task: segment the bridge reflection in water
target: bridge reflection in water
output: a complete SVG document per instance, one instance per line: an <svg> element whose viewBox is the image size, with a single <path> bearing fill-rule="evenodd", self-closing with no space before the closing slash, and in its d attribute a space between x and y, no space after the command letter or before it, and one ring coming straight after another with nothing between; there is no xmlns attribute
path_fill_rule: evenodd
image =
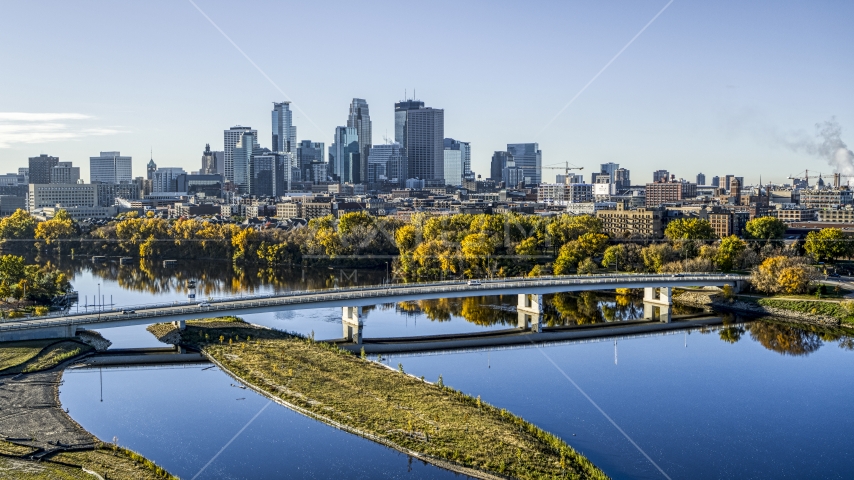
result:
<svg viewBox="0 0 854 480"><path fill-rule="evenodd" d="M344 349L356 352L377 353L424 352L428 351L488 348L596 338L607 338L656 332L668 332L723 324L723 318L708 313L678 316L672 316L672 289L668 287L647 287L644 293L642 319L578 326L545 326L543 296L536 294L517 294L517 328L474 333L387 338L363 338L364 318L362 307L343 307L342 321L343 339L328 341Z"/></svg>

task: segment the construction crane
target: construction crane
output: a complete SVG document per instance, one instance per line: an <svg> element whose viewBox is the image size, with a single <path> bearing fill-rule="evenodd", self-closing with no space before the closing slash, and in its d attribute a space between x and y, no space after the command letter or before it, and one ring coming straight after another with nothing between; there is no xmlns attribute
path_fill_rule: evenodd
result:
<svg viewBox="0 0 854 480"><path fill-rule="evenodd" d="M544 166L540 167L543 169L548 169L565 170L565 173L568 177L570 170L583 170L584 167L570 166L569 162L565 162L565 166Z"/></svg>
<svg viewBox="0 0 854 480"><path fill-rule="evenodd" d="M809 171L805 170L803 173L795 176L791 175L786 178L793 180L804 180L808 186L809 184L809 179L828 178L820 172L816 175L809 175ZM841 185L841 178L854 178L854 175L849 175L834 173L832 175L832 179L834 188L839 188Z"/></svg>

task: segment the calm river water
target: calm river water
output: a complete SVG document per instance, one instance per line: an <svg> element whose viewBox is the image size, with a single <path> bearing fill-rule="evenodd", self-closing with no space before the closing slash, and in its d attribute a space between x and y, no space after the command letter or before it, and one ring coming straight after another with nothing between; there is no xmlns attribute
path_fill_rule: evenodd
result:
<svg viewBox="0 0 854 480"><path fill-rule="evenodd" d="M854 435L852 340L829 332L813 332L779 323L759 321L725 328L620 340L474 352L393 356L383 360L416 375L435 380L441 374L445 383L509 410L564 438L614 478L851 478L854 473L854 454L849 447ZM183 478L450 478L458 475L411 460L407 456L302 416L234 385L235 381L217 369L199 366L66 371L60 399L75 420L106 442L115 438ZM188 265L178 269L69 262L66 267L85 307L97 294L98 282L107 303L137 304L186 299L188 279L197 280L197 297L383 282L384 271L236 271L224 265ZM366 310L365 337L401 336L478 331L516 326L515 298L485 297L379 306ZM551 325L626 320L643 316L636 300L598 294L547 296L547 320ZM320 339L341 337L341 309L318 309L245 316L246 321L315 336ZM101 330L118 348L161 346L142 326Z"/></svg>

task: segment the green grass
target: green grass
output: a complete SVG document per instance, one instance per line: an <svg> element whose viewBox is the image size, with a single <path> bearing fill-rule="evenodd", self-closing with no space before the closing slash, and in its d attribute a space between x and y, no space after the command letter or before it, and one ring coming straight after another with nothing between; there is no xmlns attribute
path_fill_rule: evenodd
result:
<svg viewBox="0 0 854 480"><path fill-rule="evenodd" d="M30 373L52 368L69 359L93 351L93 347L74 340L61 340L51 339L34 341L5 343L0 344L0 374Z"/></svg>
<svg viewBox="0 0 854 480"><path fill-rule="evenodd" d="M44 348L51 344L56 342L55 338L45 340L37 340L14 342L0 343L0 373L3 373L7 369L18 366L37 356Z"/></svg>
<svg viewBox="0 0 854 480"><path fill-rule="evenodd" d="M841 321L848 323L854 323L854 317L850 316L846 310L837 302L812 301L808 300L792 300L769 298L756 299L756 303L763 306L790 310L813 315L824 315L837 318Z"/></svg>
<svg viewBox="0 0 854 480"><path fill-rule="evenodd" d="M559 438L506 411L447 387L432 384L351 354L334 346L278 331L254 328L233 319L226 322L216 320L205 322L188 322L181 340L202 349L238 377L272 395L322 418L374 436L379 439L435 458L485 472L523 479L560 478L608 478L598 468ZM171 330L171 325L161 324L150 328L155 335L161 336Z"/></svg>

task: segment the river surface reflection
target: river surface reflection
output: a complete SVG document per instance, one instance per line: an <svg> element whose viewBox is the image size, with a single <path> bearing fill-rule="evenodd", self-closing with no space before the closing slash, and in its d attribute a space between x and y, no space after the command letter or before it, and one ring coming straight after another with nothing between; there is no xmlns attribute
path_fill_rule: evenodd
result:
<svg viewBox="0 0 854 480"><path fill-rule="evenodd" d="M112 441L115 436L119 444L140 452L181 478L216 479L302 478L309 479L345 478L365 479L384 478L468 478L423 463L391 449L333 428L274 403L250 390L233 387L237 382L216 368L204 365L187 367L152 367L99 369L70 369L64 373L60 399L75 420L102 440Z"/></svg>
<svg viewBox="0 0 854 480"><path fill-rule="evenodd" d="M447 354L392 356L384 359L391 367L401 363L408 373L434 380L441 374L445 383L513 412L564 438L614 478L850 478L854 468L854 456L849 447L854 421L850 400L854 394L854 376L849 374L854 341L842 332L795 326L776 321L743 322L729 317L725 326L682 333L597 342ZM182 477L192 478L267 402L251 392L229 386L235 382L216 369L186 368L104 369L104 403L99 402L99 372L91 370L66 373L61 399L76 421L106 441L118 436L119 443L146 455ZM395 452L321 424L274 404L265 409L198 478L402 478L439 478L454 474L413 462ZM471 332L516 327L515 296L493 296L380 305L364 310L366 338ZM381 282L385 272L313 272L303 283L302 272L285 272L271 281L261 272L224 270L207 276L205 291L213 295L234 295L246 280L245 293ZM130 282L116 266L91 268L82 264L71 280L82 293L99 283L117 296L153 300L186 296L186 279L202 277L190 271L153 270ZM632 320L644 316L639 298L600 293L546 296L544 321L551 326ZM341 309L316 309L244 316L253 323L328 339L342 337ZM101 330L118 347L161 346L142 326ZM694 313L688 308L674 314Z"/></svg>

